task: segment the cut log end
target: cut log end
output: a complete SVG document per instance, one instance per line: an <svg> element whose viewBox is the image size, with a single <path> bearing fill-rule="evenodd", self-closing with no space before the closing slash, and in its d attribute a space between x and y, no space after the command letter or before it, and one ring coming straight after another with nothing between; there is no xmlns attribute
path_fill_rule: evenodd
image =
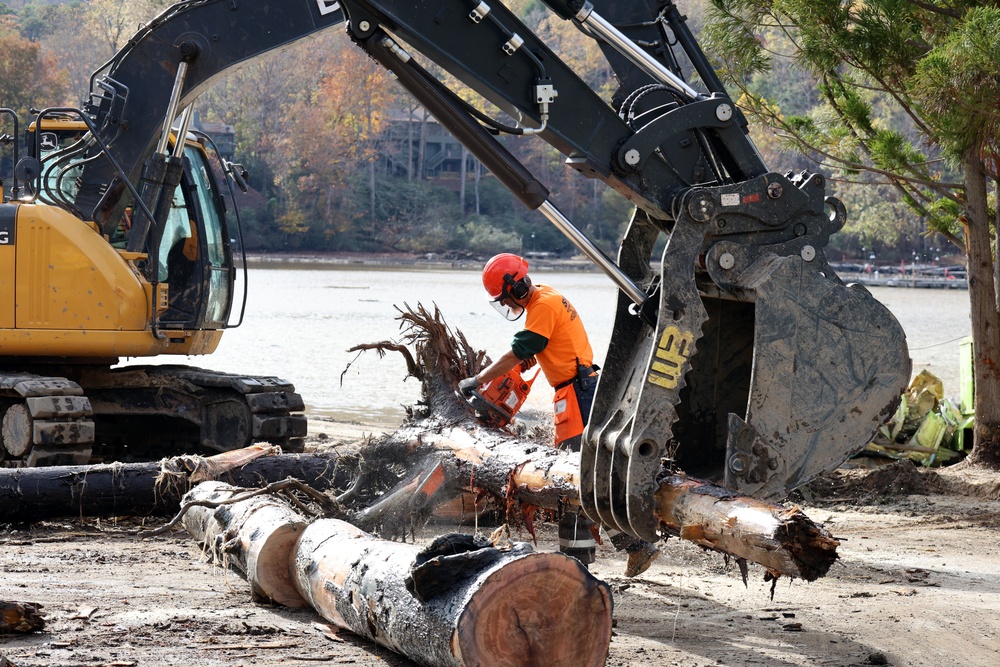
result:
<svg viewBox="0 0 1000 667"><path fill-rule="evenodd" d="M812 523L800 510L796 509L787 513L777 533L778 540L786 546L798 565L800 575L804 580L810 582L826 575L831 566L838 558L837 552L840 542L834 538L824 529Z"/></svg>
<svg viewBox="0 0 1000 667"><path fill-rule="evenodd" d="M518 560L489 576L476 591L457 623L454 637L455 653L465 665L481 664L499 667L581 667L605 665L612 629L612 598L607 584L591 576L578 560L552 552Z"/></svg>
<svg viewBox="0 0 1000 667"><path fill-rule="evenodd" d="M258 545L253 546L248 557L248 577L253 583L253 591L259 598L292 608L304 607L308 604L298 592L294 585L289 561L298 539L305 527L305 522L285 524L279 527Z"/></svg>

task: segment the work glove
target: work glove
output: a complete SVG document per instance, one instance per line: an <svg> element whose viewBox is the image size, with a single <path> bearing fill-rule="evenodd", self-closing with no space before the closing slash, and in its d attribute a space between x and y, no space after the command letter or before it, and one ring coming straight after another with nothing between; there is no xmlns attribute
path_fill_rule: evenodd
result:
<svg viewBox="0 0 1000 667"><path fill-rule="evenodd" d="M462 394L466 396L471 396L474 390L476 390L480 384L475 377L469 377L460 381L458 387Z"/></svg>
<svg viewBox="0 0 1000 667"><path fill-rule="evenodd" d="M520 364L520 372L526 372L537 364L537 360L535 356L531 356L522 360Z"/></svg>

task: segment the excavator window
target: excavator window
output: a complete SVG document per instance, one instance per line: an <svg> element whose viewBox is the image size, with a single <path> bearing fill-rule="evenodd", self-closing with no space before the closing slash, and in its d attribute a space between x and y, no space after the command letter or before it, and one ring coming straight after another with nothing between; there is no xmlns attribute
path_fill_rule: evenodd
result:
<svg viewBox="0 0 1000 667"><path fill-rule="evenodd" d="M182 260L188 265L185 272L190 273L190 264L197 260L197 236L196 223L190 216L183 195L182 188L178 187L174 194L170 210L162 233L159 254L158 280L162 282L170 282L171 275L177 276L183 270L177 266Z"/></svg>
<svg viewBox="0 0 1000 667"><path fill-rule="evenodd" d="M163 229L158 256L157 279L169 285L169 307L162 317L163 322L192 323L196 321L200 310L201 279L199 275L200 257L197 222L185 201L183 185L175 191L169 213Z"/></svg>
<svg viewBox="0 0 1000 667"><path fill-rule="evenodd" d="M159 250L158 280L169 284L169 306L160 321L180 326L199 328L217 328L225 326L231 304L231 253L225 242L227 232L219 196L215 188L215 182L203 152L198 147L188 145L185 150L186 164L184 178L175 192L170 211L162 232Z"/></svg>
<svg viewBox="0 0 1000 667"><path fill-rule="evenodd" d="M204 325L213 329L226 326L232 302L233 261L228 241L229 235L221 196L217 189L217 181L214 176L205 153L201 148L190 145L185 150L192 198L196 203L195 207L202 223L198 228L203 231L202 245L206 291L204 295L205 303Z"/></svg>

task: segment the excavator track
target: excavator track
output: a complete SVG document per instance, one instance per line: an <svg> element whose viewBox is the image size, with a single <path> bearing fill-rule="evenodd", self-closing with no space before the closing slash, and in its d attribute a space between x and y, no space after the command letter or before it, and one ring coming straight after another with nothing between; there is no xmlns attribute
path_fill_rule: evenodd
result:
<svg viewBox="0 0 1000 667"><path fill-rule="evenodd" d="M91 457L95 434L95 426L90 402L80 385L65 378L40 376L27 373L5 373L0 376L0 404L3 408L2 431L4 452L3 465L28 466L88 463Z"/></svg>
<svg viewBox="0 0 1000 667"><path fill-rule="evenodd" d="M0 371L0 399L2 403L3 467L12 467L145 460L186 453L217 453L264 441L279 445L286 451L301 452L307 427L303 401L292 384L275 377L238 375L183 366L138 366L118 368L67 365L51 368L62 372L62 376Z"/></svg>

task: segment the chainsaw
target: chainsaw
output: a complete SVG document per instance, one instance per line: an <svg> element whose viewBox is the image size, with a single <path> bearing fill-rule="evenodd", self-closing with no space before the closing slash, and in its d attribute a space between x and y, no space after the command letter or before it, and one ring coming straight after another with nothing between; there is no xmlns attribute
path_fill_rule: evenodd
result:
<svg viewBox="0 0 1000 667"><path fill-rule="evenodd" d="M537 370L530 380L524 380L521 371L521 366L517 366L506 374L481 385L467 398L468 403L476 410L478 420L485 426L502 428L511 423L525 401L538 374Z"/></svg>

